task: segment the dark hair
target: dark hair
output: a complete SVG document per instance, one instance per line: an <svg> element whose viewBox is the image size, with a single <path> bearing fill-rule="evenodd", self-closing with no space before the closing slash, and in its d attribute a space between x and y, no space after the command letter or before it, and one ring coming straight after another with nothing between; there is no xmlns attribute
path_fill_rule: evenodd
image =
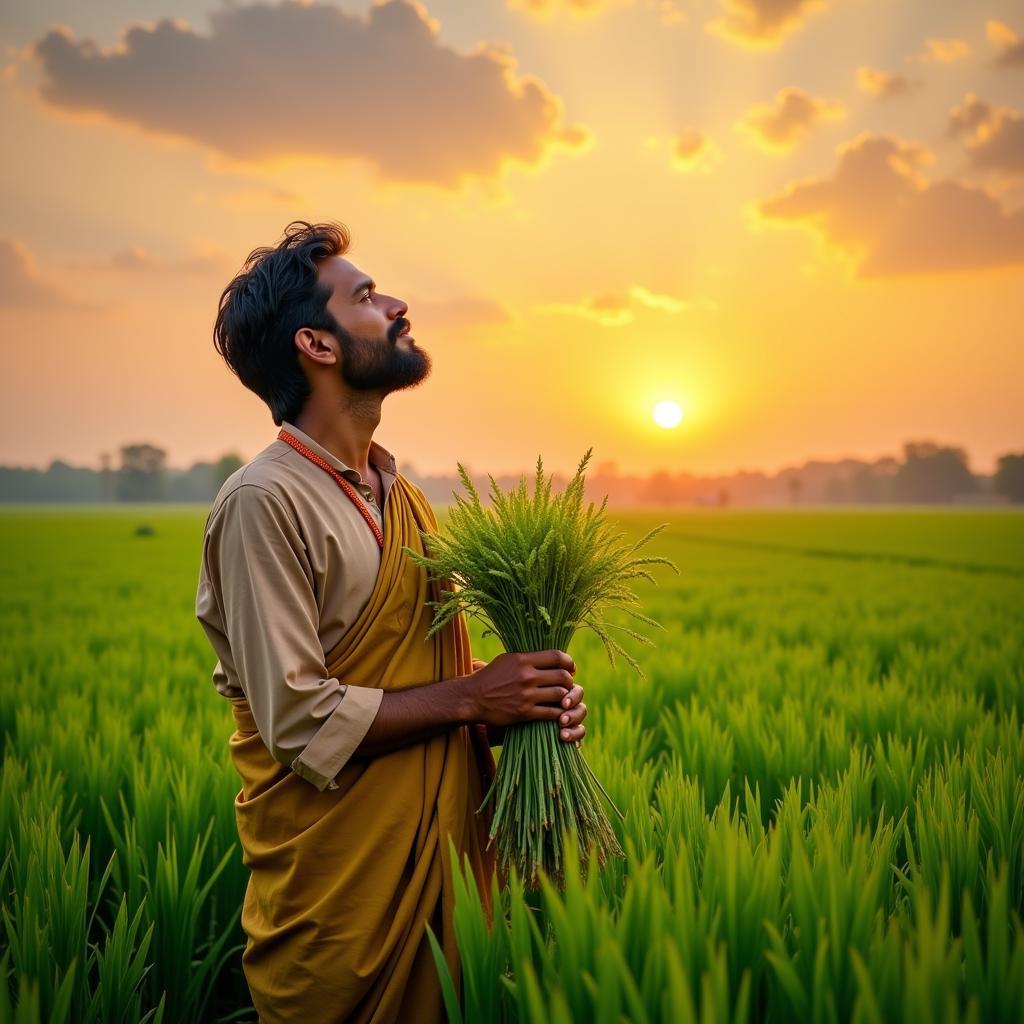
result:
<svg viewBox="0 0 1024 1024"><path fill-rule="evenodd" d="M214 346L241 382L267 402L276 425L295 419L312 389L299 361L294 336L303 327L339 332L340 326L325 306L332 292L331 286L318 283L316 261L345 253L351 241L347 227L333 222L314 224L296 220L286 227L282 241L273 247L260 247L251 252L237 276L230 282L221 295L213 334Z"/></svg>

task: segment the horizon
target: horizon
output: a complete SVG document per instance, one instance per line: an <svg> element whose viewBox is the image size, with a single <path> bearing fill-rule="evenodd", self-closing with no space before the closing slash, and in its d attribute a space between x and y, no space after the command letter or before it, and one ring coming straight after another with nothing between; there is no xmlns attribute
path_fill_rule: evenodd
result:
<svg viewBox="0 0 1024 1024"><path fill-rule="evenodd" d="M774 468L743 466L732 470L700 472L681 467L658 466L644 473L631 472L613 460L598 460L593 455L584 473L585 478L595 477L604 465L614 463L613 475L622 476L650 476L662 472L678 475L713 478L738 476L744 474L761 474L771 477L812 464L834 465L849 461L872 465L887 459L901 460L904 454L902 442L898 451L884 453L874 457L853 455L831 457L811 456L791 461ZM932 438L916 437L906 439L906 443L935 443L941 448L961 449L965 452L967 466L975 476L992 476L998 468L994 460L990 469L981 469L976 465L971 452L963 445ZM45 465L23 465L0 462L0 469L47 471L53 462L60 462L73 468L101 472L102 465L76 463L54 455ZM463 460L463 464L473 474L485 475L489 473L497 478L525 476L529 479L536 473L536 462L528 469L496 470L489 468L478 468ZM187 464L167 462L164 468L171 471L186 472L197 464L214 464L220 457L237 454L245 465L258 453L247 458L237 451L224 451L211 458L196 459ZM424 472L413 458L406 462L421 476L457 476L457 468L454 463L450 471ZM544 475L571 479L576 470L575 464L571 470L552 469L544 462L543 469ZM1016 449L998 453L1024 455L1024 444ZM139 439L125 444L154 444ZM397 453L393 452L401 472L402 460ZM113 469L114 457L119 451L120 445L111 452ZM154 445L165 450L162 445Z"/></svg>

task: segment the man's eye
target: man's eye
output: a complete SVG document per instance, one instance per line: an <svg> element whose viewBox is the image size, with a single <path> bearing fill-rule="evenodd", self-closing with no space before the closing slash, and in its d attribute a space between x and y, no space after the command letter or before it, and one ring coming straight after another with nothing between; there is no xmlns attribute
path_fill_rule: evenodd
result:
<svg viewBox="0 0 1024 1024"><path fill-rule="evenodd" d="M366 299L370 297L370 293L368 290L365 295L364 294L363 299Z"/></svg>

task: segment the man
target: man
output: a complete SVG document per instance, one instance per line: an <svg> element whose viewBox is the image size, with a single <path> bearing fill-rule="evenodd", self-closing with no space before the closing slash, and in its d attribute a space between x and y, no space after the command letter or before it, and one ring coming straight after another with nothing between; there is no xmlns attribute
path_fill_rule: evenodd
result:
<svg viewBox="0 0 1024 1024"><path fill-rule="evenodd" d="M448 836L488 901L495 851L487 849L488 816L476 814L494 772L491 751L507 725L534 719L558 720L563 741L581 742L586 709L571 657L559 650L502 655L487 664L472 658L464 614L425 642L439 588L401 549L424 550L419 531L436 532L436 519L421 490L400 474L392 454L372 439L384 397L425 380L431 360L411 335L406 302L379 292L371 279L343 256L351 240L343 225L294 222L277 246L255 250L221 296L213 342L233 373L269 405L279 436L221 486L205 525L196 613L218 656L213 683L231 701L236 727L228 746L243 783L234 805L245 865L251 870L241 914L247 940L242 965L262 1023L442 1021L443 1001L424 926L434 928L454 977L458 977Z"/></svg>

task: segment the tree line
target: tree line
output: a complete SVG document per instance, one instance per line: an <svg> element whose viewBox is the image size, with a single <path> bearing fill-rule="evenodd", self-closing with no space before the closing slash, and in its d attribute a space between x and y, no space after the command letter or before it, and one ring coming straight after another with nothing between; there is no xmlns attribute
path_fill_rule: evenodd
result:
<svg viewBox="0 0 1024 1024"><path fill-rule="evenodd" d="M118 465L114 466L109 452L100 455L101 468L77 467L55 458L46 469L0 466L0 502L102 502L210 502L226 479L245 463L237 453L226 453L214 462L196 462L186 470L167 467L167 451L148 442L121 446Z"/></svg>
<svg viewBox="0 0 1024 1024"><path fill-rule="evenodd" d="M645 476L621 474L613 461L599 464L595 473L587 473L587 497L599 501L607 494L610 505L730 505L1024 503L1024 452L1003 454L998 460L994 475L972 473L965 449L929 441L913 441L903 444L902 458L815 460L771 474L750 470L724 475L701 475L663 470ZM197 462L185 470L167 466L167 451L151 443L122 445L116 467L108 452L100 455L101 468L76 467L55 458L46 469L0 466L0 502L23 503L211 502L227 478L244 464L242 457L233 451L212 462ZM457 475L422 475L403 461L398 470L422 489L430 502L450 503L453 492L463 493ZM469 472L483 496L490 492L486 473ZM508 474L495 478L503 489L517 485L519 476Z"/></svg>

